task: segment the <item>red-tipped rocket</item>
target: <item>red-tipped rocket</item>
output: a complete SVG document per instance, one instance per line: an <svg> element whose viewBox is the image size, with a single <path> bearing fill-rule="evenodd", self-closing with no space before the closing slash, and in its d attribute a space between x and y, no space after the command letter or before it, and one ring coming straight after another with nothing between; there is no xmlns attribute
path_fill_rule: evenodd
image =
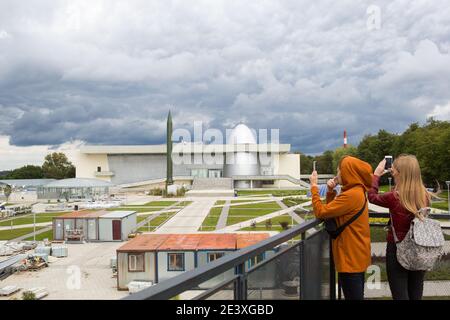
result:
<svg viewBox="0 0 450 320"><path fill-rule="evenodd" d="M345 129L344 132L344 143L343 147L346 148L347 146L347 133Z"/></svg>

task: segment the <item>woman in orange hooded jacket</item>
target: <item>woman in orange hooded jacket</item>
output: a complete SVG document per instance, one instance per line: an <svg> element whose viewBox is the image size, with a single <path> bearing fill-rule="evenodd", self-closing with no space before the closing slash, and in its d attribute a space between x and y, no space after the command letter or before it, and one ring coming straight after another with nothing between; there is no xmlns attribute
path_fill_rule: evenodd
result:
<svg viewBox="0 0 450 320"><path fill-rule="evenodd" d="M371 188L372 170L370 164L351 156L346 156L339 163L337 176L327 182L328 190L326 198L326 204L321 203L317 182L317 171L313 172L311 176L311 186L312 202L315 216L320 219L329 219L334 218L338 227L344 224L361 210L363 210L361 215L343 230L337 238L332 240L332 249L335 266L339 274L339 282L343 290L345 300L362 300L364 296L364 277L366 269L371 263L370 231L369 226L368 205L366 199L366 192ZM337 196L334 188L338 182L341 186L341 193Z"/></svg>

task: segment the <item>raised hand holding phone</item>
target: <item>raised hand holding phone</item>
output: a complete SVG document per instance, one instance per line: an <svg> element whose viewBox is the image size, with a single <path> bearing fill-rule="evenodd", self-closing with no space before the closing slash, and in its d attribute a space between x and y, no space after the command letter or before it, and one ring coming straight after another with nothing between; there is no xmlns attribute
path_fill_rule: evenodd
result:
<svg viewBox="0 0 450 320"><path fill-rule="evenodd" d="M311 187L319 185L318 184L318 176L317 171L314 170L311 175L310 178L310 183Z"/></svg>
<svg viewBox="0 0 450 320"><path fill-rule="evenodd" d="M385 169L386 165L386 158L379 162L379 163L377 167L374 172L374 175L381 177L383 175L387 172L389 172Z"/></svg>

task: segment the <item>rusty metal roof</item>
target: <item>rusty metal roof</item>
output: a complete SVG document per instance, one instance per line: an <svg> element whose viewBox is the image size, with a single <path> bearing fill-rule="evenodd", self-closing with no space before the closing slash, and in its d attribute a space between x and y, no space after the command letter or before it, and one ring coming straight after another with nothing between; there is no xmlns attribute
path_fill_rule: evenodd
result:
<svg viewBox="0 0 450 320"><path fill-rule="evenodd" d="M110 212L103 210L98 211L86 210L81 210L79 211L75 211L63 214L52 219L61 219L80 218L96 218L106 214Z"/></svg>
<svg viewBox="0 0 450 320"><path fill-rule="evenodd" d="M237 234L236 241L236 248L239 249L255 244L269 237L269 234L265 233L255 233L249 234L251 233L247 234Z"/></svg>
<svg viewBox="0 0 450 320"><path fill-rule="evenodd" d="M188 251L203 250L233 250L243 248L257 243L269 237L269 234L265 233L253 234L232 234L142 234L136 237L117 249L118 252L134 252L138 251L142 252L149 251L159 251L182 250Z"/></svg>
<svg viewBox="0 0 450 320"><path fill-rule="evenodd" d="M167 234L144 234L136 237L129 241L116 250L119 252L133 252L137 251L141 252L150 251L154 251L171 235Z"/></svg>
<svg viewBox="0 0 450 320"><path fill-rule="evenodd" d="M233 250L236 249L236 241L235 234L208 234L208 237L205 237L205 235L202 235L202 236L199 243L197 247L197 250L205 250L218 248L223 249L229 249Z"/></svg>

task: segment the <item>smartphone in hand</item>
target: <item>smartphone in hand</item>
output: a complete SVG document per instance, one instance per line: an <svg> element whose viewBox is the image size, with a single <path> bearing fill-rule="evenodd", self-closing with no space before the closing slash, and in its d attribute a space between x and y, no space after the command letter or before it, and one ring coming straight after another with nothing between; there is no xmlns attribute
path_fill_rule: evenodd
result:
<svg viewBox="0 0 450 320"><path fill-rule="evenodd" d="M313 172L316 171L316 162L318 161L313 161Z"/></svg>
<svg viewBox="0 0 450 320"><path fill-rule="evenodd" d="M392 167L393 159L393 157L389 155L388 155L386 156L385 157L386 162L385 165L385 169L386 171L390 171Z"/></svg>

